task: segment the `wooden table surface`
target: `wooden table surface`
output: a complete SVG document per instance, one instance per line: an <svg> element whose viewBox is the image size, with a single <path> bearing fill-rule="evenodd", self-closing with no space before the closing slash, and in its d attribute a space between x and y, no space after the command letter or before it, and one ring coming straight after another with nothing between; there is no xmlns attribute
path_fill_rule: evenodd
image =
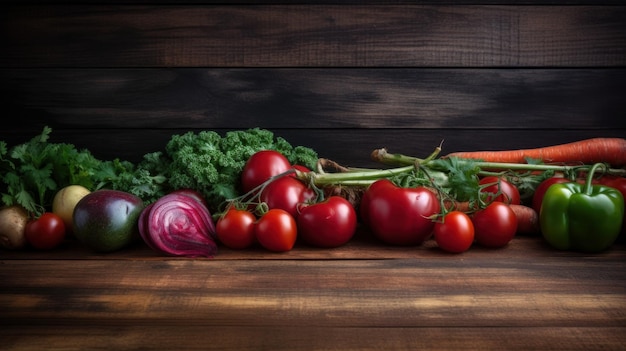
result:
<svg viewBox="0 0 626 351"><path fill-rule="evenodd" d="M626 247L622 242L600 255L556 251L546 246L540 237L518 236L504 249L473 248L460 255L444 254L431 240L418 247L390 247L379 244L367 232L361 232L348 244L338 249L316 249L298 245L290 252L278 254L256 249L233 251L222 248L215 259L197 259L160 256L143 245L108 254L95 254L70 241L60 249L49 252L23 251L0 251L0 350L157 350L161 349L236 350L407 350L428 349L479 350L492 349L620 350L626 347Z"/></svg>

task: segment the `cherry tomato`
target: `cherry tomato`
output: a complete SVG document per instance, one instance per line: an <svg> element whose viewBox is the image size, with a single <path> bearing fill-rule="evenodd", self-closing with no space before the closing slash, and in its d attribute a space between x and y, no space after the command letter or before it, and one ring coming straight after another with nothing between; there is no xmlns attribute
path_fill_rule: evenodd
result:
<svg viewBox="0 0 626 351"><path fill-rule="evenodd" d="M51 212L45 212L38 218L30 220L25 226L24 233L26 239L30 245L37 249L46 250L52 249L60 245L63 240L64 240L66 232L65 224L60 216Z"/></svg>
<svg viewBox="0 0 626 351"><path fill-rule="evenodd" d="M294 218L287 211L280 209L270 209L258 219L255 225L255 235L257 240L261 246L268 250L276 252L283 252L291 250L295 244L297 237L297 224Z"/></svg>
<svg viewBox="0 0 626 351"><path fill-rule="evenodd" d="M436 222L434 228L434 238L438 246L444 251L454 253L461 253L467 251L471 246L474 240L475 235L473 222L470 217L466 213L459 211L451 211L445 215L441 222Z"/></svg>
<svg viewBox="0 0 626 351"><path fill-rule="evenodd" d="M339 196L331 196L324 201L309 205L301 206L299 216L297 217L298 235L306 243L313 246L330 248L340 246L348 242L353 236L356 230L357 222L357 216L356 211L350 202L344 198Z"/></svg>
<svg viewBox="0 0 626 351"><path fill-rule="evenodd" d="M256 217L250 211L238 209L233 207L228 210L223 216L219 218L216 224L216 234L221 243L227 247L233 249L244 249L252 246L255 242L255 228Z"/></svg>
<svg viewBox="0 0 626 351"><path fill-rule="evenodd" d="M285 172L292 168L291 164L283 154L277 151L271 150L263 150L255 153L249 158L244 166L241 177L241 183L243 192L246 193L252 190L266 181L270 178Z"/></svg>
<svg viewBox="0 0 626 351"><path fill-rule="evenodd" d="M472 221L474 225L475 237L476 242L481 245L486 247L495 248L502 247L508 244L513 238L517 231L517 217L512 209L506 204L502 202L496 201L491 203L485 208L474 213L472 217Z"/></svg>
<svg viewBox="0 0 626 351"><path fill-rule="evenodd" d="M569 182L568 178L559 177L555 176L555 177L548 178L542 181L536 188L533 194L532 203L532 207L539 215L541 206L545 193L550 186L554 184L561 183Z"/></svg>
<svg viewBox="0 0 626 351"><path fill-rule="evenodd" d="M318 197L315 191L296 178L290 177L280 177L269 183L263 190L260 196L260 200L266 203L269 209L282 209L290 213L294 218L298 218L298 205L308 202Z"/></svg>
<svg viewBox="0 0 626 351"><path fill-rule="evenodd" d="M484 186L481 191L489 194L486 200L487 202L496 201L504 202L508 204L521 204L521 199L519 191L517 187L503 177L491 176L487 176L480 179L479 185ZM499 194L496 197L495 194Z"/></svg>
<svg viewBox="0 0 626 351"><path fill-rule="evenodd" d="M366 201L360 204L366 208L360 209L366 222L376 237L388 244L397 245L416 245L421 243L433 234L434 222L431 218L440 212L440 203L435 193L426 187L408 188L399 187L387 179L381 179L373 183L366 192Z"/></svg>

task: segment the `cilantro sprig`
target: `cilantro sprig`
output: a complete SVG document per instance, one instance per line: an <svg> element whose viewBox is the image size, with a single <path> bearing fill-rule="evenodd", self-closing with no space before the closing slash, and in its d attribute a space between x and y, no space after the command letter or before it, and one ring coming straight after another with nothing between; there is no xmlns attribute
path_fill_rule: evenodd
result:
<svg viewBox="0 0 626 351"><path fill-rule="evenodd" d="M95 175L102 167L102 161L98 160L87 150L78 150L74 145L65 143L50 143L49 139L52 129L46 126L41 134L24 143L8 148L6 142L0 140L0 179L4 186L1 195L2 202L6 205L20 205L36 217L50 207L53 197L61 187L71 184L78 184L90 188L94 188Z"/></svg>

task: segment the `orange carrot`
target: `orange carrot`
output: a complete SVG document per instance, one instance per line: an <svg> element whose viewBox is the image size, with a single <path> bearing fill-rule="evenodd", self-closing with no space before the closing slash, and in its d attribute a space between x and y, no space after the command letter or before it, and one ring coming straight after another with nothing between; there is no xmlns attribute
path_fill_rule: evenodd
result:
<svg viewBox="0 0 626 351"><path fill-rule="evenodd" d="M444 206L448 211L455 210L467 213L469 213L477 210L478 208L476 204L471 205L469 201L459 201L445 200L444 202Z"/></svg>
<svg viewBox="0 0 626 351"><path fill-rule="evenodd" d="M528 206L522 205L516 205L510 204L509 206L513 211L516 214L518 225L517 233L522 234L536 234L540 233L539 215L533 208Z"/></svg>
<svg viewBox="0 0 626 351"><path fill-rule="evenodd" d="M545 163L586 164L601 162L607 163L612 166L621 166L626 165L626 139L622 138L592 138L568 143L529 149L504 150L494 151L487 150L481 151L453 152L444 157L455 157L481 160L485 162L518 163L526 163L527 158L540 160Z"/></svg>

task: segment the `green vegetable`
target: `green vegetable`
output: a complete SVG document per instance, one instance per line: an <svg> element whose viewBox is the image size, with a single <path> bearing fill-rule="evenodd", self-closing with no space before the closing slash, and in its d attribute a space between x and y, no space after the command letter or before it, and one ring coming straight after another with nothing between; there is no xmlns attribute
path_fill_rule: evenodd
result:
<svg viewBox="0 0 626 351"><path fill-rule="evenodd" d="M167 179L165 187L167 191L187 188L197 190L204 196L209 208L216 208L225 200L239 195L240 176L247 159L256 152L262 150L276 150L284 154L292 164L301 164L313 169L318 158L317 153L312 149L301 146L294 147L281 137L275 137L271 131L255 128L245 130L227 132L223 137L213 131L188 132L181 135L174 135L165 146L165 151L146 155L143 161L139 163L138 170L153 174L160 174ZM152 199L144 197L147 203L157 199Z"/></svg>
<svg viewBox="0 0 626 351"><path fill-rule="evenodd" d="M544 196L540 212L540 224L542 234L548 243L558 249L591 252L600 252L610 247L618 237L620 232L624 214L624 197L617 189L600 185L592 185L593 173L600 164L593 166L584 185L574 182L554 184L548 188Z"/></svg>
<svg viewBox="0 0 626 351"><path fill-rule="evenodd" d="M171 191L185 188L197 190L202 193L210 207L215 208L226 199L237 196L239 192L240 174L247 159L258 150L271 149L279 151L285 155L292 164L300 164L313 169L318 157L314 150L301 146L292 147L284 138L276 137L270 131L257 128L227 132L224 137L213 131L190 132L172 136L163 150L145 154L140 162L136 164L118 158L111 160L98 160L88 149L79 150L74 145L65 143L50 143L49 139L52 129L46 126L41 134L24 143L8 148L6 142L0 140L0 189L2 204L8 206L18 204L36 217L51 207L53 198L57 191L68 185L81 185L92 191L106 188L128 192L139 197L147 204L151 203Z"/></svg>
<svg viewBox="0 0 626 351"><path fill-rule="evenodd" d="M0 141L0 181L4 187L2 189L2 202L6 205L20 205L36 217L43 213L46 208L50 208L53 197L59 189L67 185L76 184L92 189L96 187L95 183L108 166L97 159L87 150L79 150L73 145L65 143L49 143L48 141L51 131L50 127L45 127L41 134L22 144L17 145L9 149L5 141Z"/></svg>

